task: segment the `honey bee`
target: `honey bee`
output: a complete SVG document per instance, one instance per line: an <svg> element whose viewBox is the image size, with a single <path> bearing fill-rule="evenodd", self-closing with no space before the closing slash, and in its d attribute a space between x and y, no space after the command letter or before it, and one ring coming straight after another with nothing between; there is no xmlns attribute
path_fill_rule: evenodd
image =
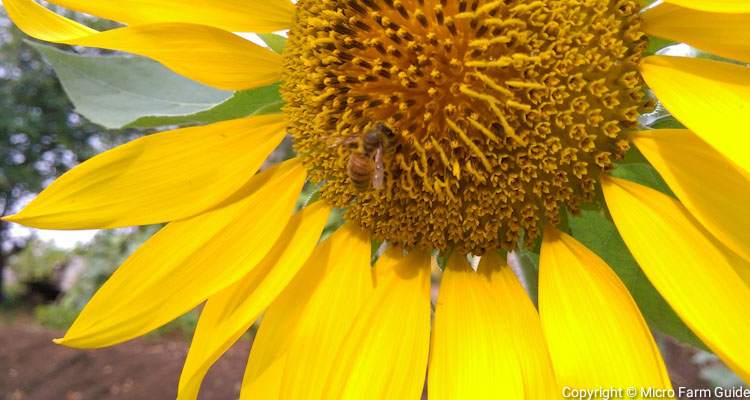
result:
<svg viewBox="0 0 750 400"><path fill-rule="evenodd" d="M359 191L363 192L368 190L372 187L378 190L382 190L384 186L384 171L383 158L385 150L392 142L395 136L392 130L382 123L377 121L371 128L360 135L344 139L343 141L347 143L357 143L356 149L352 151L347 164L347 172L353 186Z"/></svg>

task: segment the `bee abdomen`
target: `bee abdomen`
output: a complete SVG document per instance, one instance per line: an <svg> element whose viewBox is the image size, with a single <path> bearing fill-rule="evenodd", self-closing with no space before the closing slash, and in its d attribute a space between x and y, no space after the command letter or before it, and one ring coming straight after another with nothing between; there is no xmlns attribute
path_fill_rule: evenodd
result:
<svg viewBox="0 0 750 400"><path fill-rule="evenodd" d="M374 171L373 163L371 159L363 154L359 153L353 153L350 157L348 164L348 174L352 182L352 184L357 190L362 191L369 189Z"/></svg>

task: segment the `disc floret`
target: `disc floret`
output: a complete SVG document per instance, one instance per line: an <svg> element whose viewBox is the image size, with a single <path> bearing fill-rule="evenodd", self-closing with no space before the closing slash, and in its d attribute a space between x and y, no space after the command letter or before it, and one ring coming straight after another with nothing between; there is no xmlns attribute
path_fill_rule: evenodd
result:
<svg viewBox="0 0 750 400"><path fill-rule="evenodd" d="M419 246L479 253L492 248L513 248L523 232L528 239L536 238L546 224L557 224L562 209L575 211L594 196L599 178L629 149L627 135L636 127L639 113L647 106L637 66L645 46L637 0L439 0L301 0L285 54L285 82L282 89L295 146L314 181L323 181L322 196L336 206L347 208L347 216L380 239L409 248ZM382 153L383 187L361 191L352 184L347 164L357 146L341 145L367 133L376 124L385 124L395 135Z"/></svg>

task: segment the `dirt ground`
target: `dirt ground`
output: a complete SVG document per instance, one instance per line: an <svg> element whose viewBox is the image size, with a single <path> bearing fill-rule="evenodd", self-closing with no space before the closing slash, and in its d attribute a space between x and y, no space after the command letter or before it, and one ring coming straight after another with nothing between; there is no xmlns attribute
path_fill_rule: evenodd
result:
<svg viewBox="0 0 750 400"><path fill-rule="evenodd" d="M189 342L180 337L149 337L137 339L114 347L96 350L80 350L70 349L51 343L52 338L61 336L62 332L48 330L33 323L16 321L12 323L0 321L0 400L158 400L175 398L178 379ZM203 384L200 398L208 400L228 400L237 398L250 344L245 340L235 345L210 371Z"/></svg>
<svg viewBox="0 0 750 400"><path fill-rule="evenodd" d="M113 347L95 350L75 350L52 344L51 339L62 336L62 332L43 328L31 319L22 318L11 322L0 320L0 400L150 400L175 399L179 376L189 342L180 336L152 336L138 339ZM200 396L200 400L224 400L237 399L250 345L249 340L242 340L225 354L213 367L204 381ZM700 376L700 366L693 361L696 351L667 339L663 344L662 353L669 368L674 387L706 388L711 386Z"/></svg>

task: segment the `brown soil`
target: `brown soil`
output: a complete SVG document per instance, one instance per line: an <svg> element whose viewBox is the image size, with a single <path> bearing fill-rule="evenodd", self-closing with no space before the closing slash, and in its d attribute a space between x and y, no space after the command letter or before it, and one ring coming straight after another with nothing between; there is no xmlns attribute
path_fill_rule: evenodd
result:
<svg viewBox="0 0 750 400"><path fill-rule="evenodd" d="M52 344L51 339L62 336L62 332L46 329L26 317L11 323L0 318L0 400L158 400L175 398L178 379L189 342L178 336L145 337L109 348L94 350L78 350ZM204 400L222 400L237 399L250 345L249 340L241 340L216 363L204 381L199 399ZM671 378L675 387L705 388L712 386L699 376L701 367L693 361L696 351L667 338L663 342L662 355L669 366Z"/></svg>
<svg viewBox="0 0 750 400"><path fill-rule="evenodd" d="M146 337L106 349L92 350L75 350L53 344L50 339L61 336L62 332L45 329L29 321L0 322L0 400L127 400L158 400L175 398L178 379L189 343L179 337ZM200 398L214 400L237 399L250 345L246 339L236 345L212 368L203 384Z"/></svg>

